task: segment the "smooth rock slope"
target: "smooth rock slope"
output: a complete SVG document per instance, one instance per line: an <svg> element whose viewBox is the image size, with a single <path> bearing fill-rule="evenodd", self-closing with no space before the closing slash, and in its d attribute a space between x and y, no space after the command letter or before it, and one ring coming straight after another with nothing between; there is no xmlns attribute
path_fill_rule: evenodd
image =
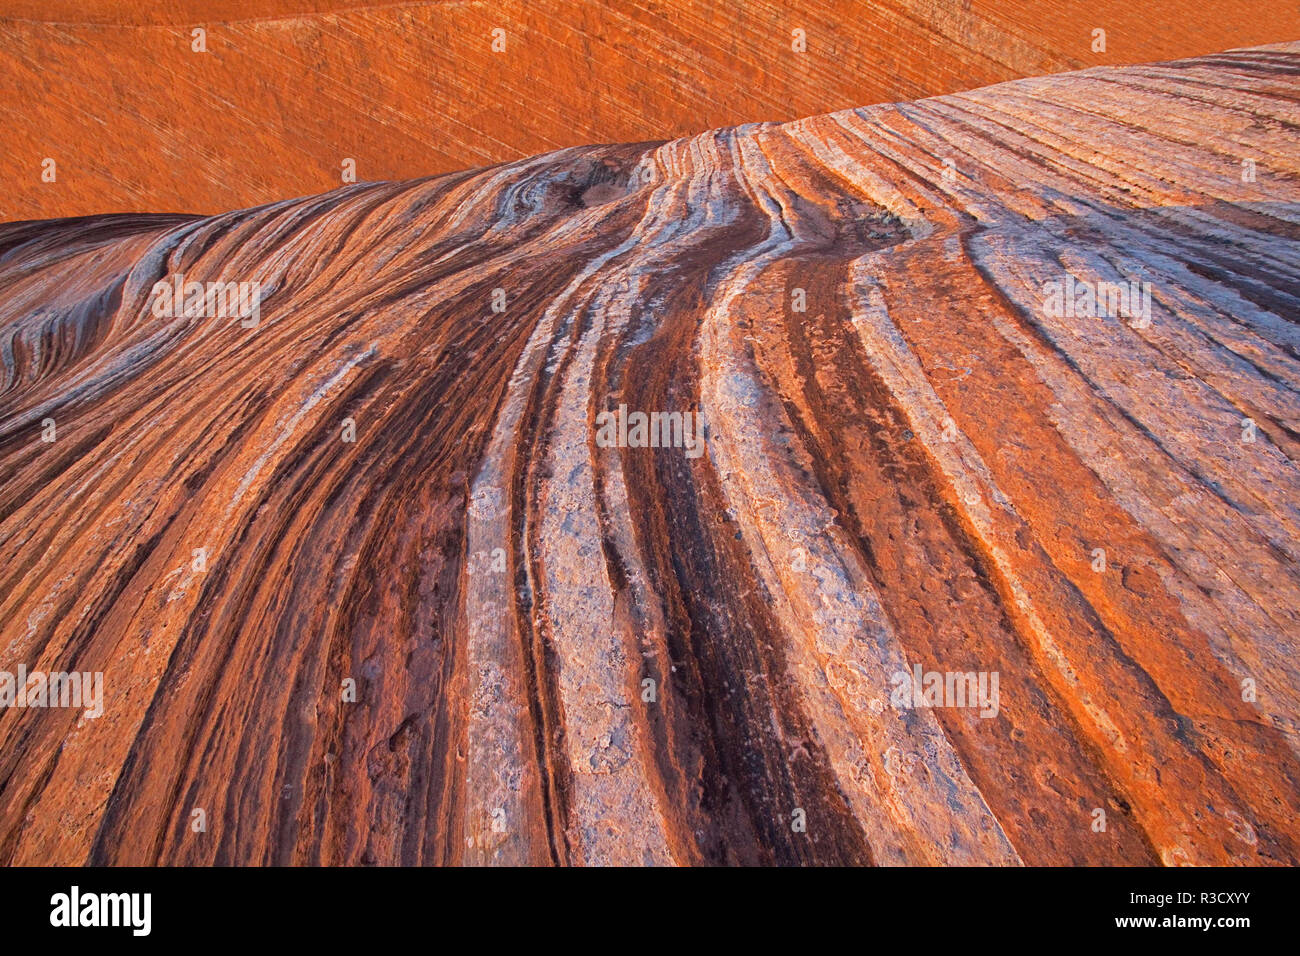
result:
<svg viewBox="0 0 1300 956"><path fill-rule="evenodd" d="M68 707L0 708L0 863L692 863L1263 864L1300 862L1300 470L1300 180L1300 43L1176 62L1017 81L970 93L713 132L661 144L585 147L422 181L369 184L212 218L131 215L0 226L0 670L103 672L103 716ZM157 285L184 282L259 283L259 315L157 316ZM914 672L980 675L982 699L910 707ZM683 415L663 447L638 447L635 412Z"/></svg>

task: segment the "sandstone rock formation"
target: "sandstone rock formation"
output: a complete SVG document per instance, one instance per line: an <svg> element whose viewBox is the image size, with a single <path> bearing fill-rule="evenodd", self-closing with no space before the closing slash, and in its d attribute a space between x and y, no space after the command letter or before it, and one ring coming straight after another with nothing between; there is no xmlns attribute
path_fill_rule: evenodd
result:
<svg viewBox="0 0 1300 956"><path fill-rule="evenodd" d="M419 181L365 184L212 218L133 215L0 225L0 669L104 672L103 716L68 708L0 709L0 863L38 863L1233 863L1300 863L1299 303L1300 43L1141 67L1094 69L915 102L710 132L661 144L586 147ZM155 315L176 280L258 284L258 314ZM998 679L981 705L910 706L913 672ZM667 447L637 447L635 412L687 415ZM630 431L598 442L598 418L609 411Z"/></svg>
<svg viewBox="0 0 1300 956"><path fill-rule="evenodd" d="M0 0L0 180L13 187L0 196L0 221L120 212L216 213L331 189L343 183L344 160L354 160L356 181L400 180L512 160L574 145L670 139L751 121L782 121L880 102L910 100L1032 75L1194 56L1300 37L1300 8L1291 0L737 0L508 0L378 4L361 0ZM55 162L56 181L46 183L46 159ZM194 29L205 30L197 53Z"/></svg>

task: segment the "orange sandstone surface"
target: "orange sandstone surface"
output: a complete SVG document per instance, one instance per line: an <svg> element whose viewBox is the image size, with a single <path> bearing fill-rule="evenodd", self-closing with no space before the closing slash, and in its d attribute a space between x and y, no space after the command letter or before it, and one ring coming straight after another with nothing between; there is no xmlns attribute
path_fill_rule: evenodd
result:
<svg viewBox="0 0 1300 956"><path fill-rule="evenodd" d="M881 102L913 100L1031 75L1199 55L1300 38L1300 8L1291 0L840 0L519 0L378 4L323 0L201 0L154 3L65 0L0 0L0 179L11 187L0 198L0 222L116 212L213 213L329 190L343 183L344 160L352 160L357 181L402 180L512 160L567 146L670 139L746 122L783 121ZM46 159L55 161L56 181L43 180ZM203 52L195 52L194 29L203 29Z"/></svg>
<svg viewBox="0 0 1300 956"><path fill-rule="evenodd" d="M1300 43L1144 66L1091 69L911 102L721 129L660 143L581 147L433 178L364 184L214 217L134 214L3 225L0 237L0 671L103 673L102 715L71 706L0 707L0 863L452 864L456 863L1293 864L1300 862L1300 330ZM327 154L234 107L194 141L144 117L104 131L156 157L149 180L64 166L74 196L164 194L163 207L287 188L277 159ZM402 171L449 129L371 107L391 136L368 161L377 173ZM258 83L235 63L293 24L257 21L212 36L227 83ZM422 63L397 44L364 95L321 74L322 118L375 100L386 80ZM444 15L430 6L340 13L318 51L379 18ZM229 193L185 194L194 151L230 168ZM610 123L673 122L644 88L645 114L610 102ZM156 82L180 85L182 53L134 53L161 59ZM575 137L602 121L565 105ZM533 146L560 134L536 105L538 124ZM242 144L205 153L205 136ZM638 415L656 414L653 443Z"/></svg>

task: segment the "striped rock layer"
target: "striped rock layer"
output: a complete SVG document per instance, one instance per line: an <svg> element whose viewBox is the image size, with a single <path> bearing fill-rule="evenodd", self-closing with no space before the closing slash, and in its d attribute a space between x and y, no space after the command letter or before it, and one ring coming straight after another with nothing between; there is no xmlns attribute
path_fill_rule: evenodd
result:
<svg viewBox="0 0 1300 956"><path fill-rule="evenodd" d="M0 226L0 670L104 672L104 715L69 708L0 708L0 863L549 864L1263 864L1300 862L1300 368L1299 43L1145 67L1095 70L655 144L585 147L422 181L363 185L218 217L118 216ZM260 320L254 329L229 316L157 317L155 282L260 282ZM598 415L632 411L697 414L705 430L700 450L598 441ZM897 674L997 676L996 707L904 705ZM1045 306L1053 286L1133 282L1149 294L1149 314L1073 314Z"/></svg>

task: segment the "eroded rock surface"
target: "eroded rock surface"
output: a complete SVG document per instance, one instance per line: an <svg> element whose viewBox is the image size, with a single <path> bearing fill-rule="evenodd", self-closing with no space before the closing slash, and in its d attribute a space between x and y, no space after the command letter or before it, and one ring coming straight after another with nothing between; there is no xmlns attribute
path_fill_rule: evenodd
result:
<svg viewBox="0 0 1300 956"><path fill-rule="evenodd" d="M1300 44L1163 64L1018 81L966 94L718 131L662 144L588 147L421 181L371 184L216 217L122 216L0 226L0 669L104 672L104 714L92 720L73 708L0 709L0 860L6 863L1300 863L1300 571L1299 170ZM157 283L258 282L259 315L156 317ZM911 707L913 671L995 678L977 703ZM635 412L686 416L676 447L635 447ZM1089 316L1086 289L1107 300Z"/></svg>

